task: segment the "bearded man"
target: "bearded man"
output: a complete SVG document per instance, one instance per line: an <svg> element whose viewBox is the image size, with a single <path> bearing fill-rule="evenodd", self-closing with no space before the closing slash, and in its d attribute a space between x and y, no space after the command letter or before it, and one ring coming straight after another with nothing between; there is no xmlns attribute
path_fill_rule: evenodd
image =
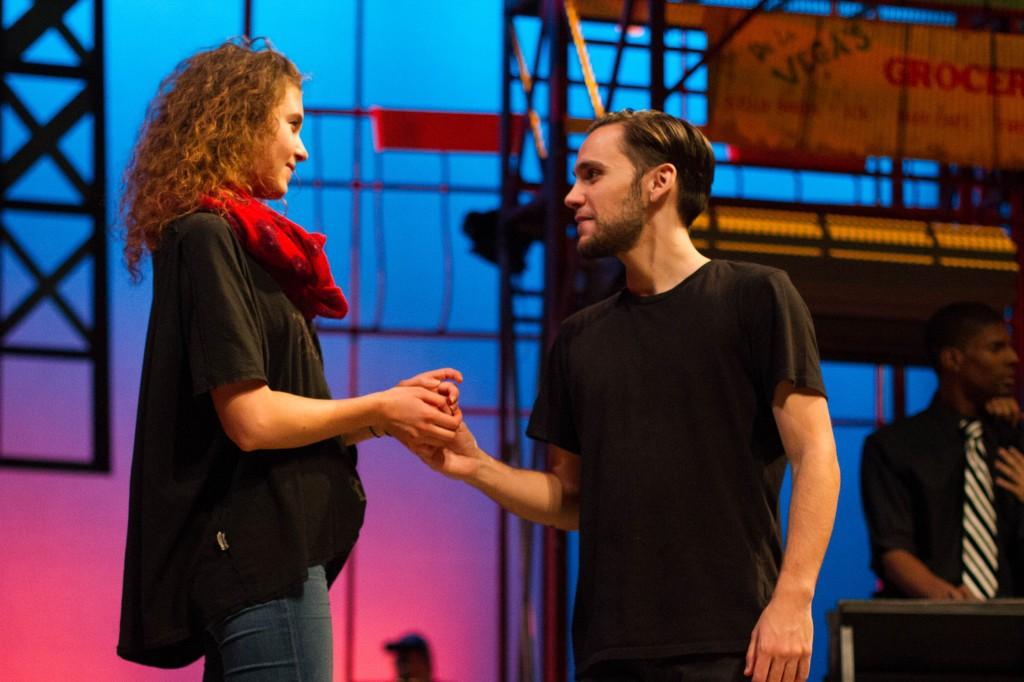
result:
<svg viewBox="0 0 1024 682"><path fill-rule="evenodd" d="M549 470L541 472L512 468L481 451L465 424L448 447L416 452L440 472L475 486L510 511L533 521L580 532L580 566L573 631L577 677L582 680L803 680L808 677L812 640L811 601L834 519L839 487L839 472L812 324L807 308L784 272L766 266L706 258L691 243L689 225L706 207L715 165L711 144L693 125L660 112L625 110L596 120L577 155L575 183L564 201L576 214L579 252L586 257L616 256L625 266L626 289L566 319L548 357L527 434L548 444ZM777 500L787 461L793 468L793 486L786 547L783 551Z"/></svg>

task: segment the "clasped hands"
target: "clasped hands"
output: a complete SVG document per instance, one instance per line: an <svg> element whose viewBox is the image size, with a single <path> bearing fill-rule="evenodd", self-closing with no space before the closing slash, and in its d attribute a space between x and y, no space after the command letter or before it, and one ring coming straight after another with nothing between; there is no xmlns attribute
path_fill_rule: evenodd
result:
<svg viewBox="0 0 1024 682"><path fill-rule="evenodd" d="M458 479L468 479L486 457L478 450L475 438L464 422L458 400L460 394L458 384L464 379L460 371L450 368L442 368L425 372L400 382L397 386L384 392L383 423L373 425L376 432L392 436L431 468L447 476Z"/></svg>
<svg viewBox="0 0 1024 682"><path fill-rule="evenodd" d="M400 382L394 387L381 393L381 421L372 425L374 433L394 437L419 456L451 443L462 423L462 414L459 408L459 389L457 384L463 381L462 373L452 368L441 368L424 372Z"/></svg>

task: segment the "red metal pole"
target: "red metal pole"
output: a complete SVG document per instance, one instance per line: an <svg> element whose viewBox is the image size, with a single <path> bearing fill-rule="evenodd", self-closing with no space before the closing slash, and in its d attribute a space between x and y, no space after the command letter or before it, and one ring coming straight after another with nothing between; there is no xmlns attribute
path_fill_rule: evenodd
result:
<svg viewBox="0 0 1024 682"><path fill-rule="evenodd" d="M569 273L565 222L562 201L567 184L567 140L565 121L568 111L568 28L562 0L544 0L544 20L547 25L549 40L549 156L546 162L544 192L546 206L545 239L546 270L545 275L544 327L545 350L550 346L567 311L566 307L572 299L573 279ZM543 681L548 682L563 682L567 675L566 561L564 532L551 528L544 528L542 545L543 559Z"/></svg>
<svg viewBox="0 0 1024 682"><path fill-rule="evenodd" d="M360 118L353 127L352 146L352 168L350 260L350 280L348 284L351 326L359 328L361 306L360 286L361 240L361 209L359 185L361 181L362 133ZM346 573L345 647L342 668L344 681L351 682L354 678L355 654L355 618L357 596L356 574L358 554L358 546L352 552L347 562ZM360 108L362 104L363 15L363 1L359 0L356 4L353 26L355 62L354 89L355 105ZM348 394L353 397L359 393L359 334L351 334L348 352Z"/></svg>
<svg viewBox="0 0 1024 682"><path fill-rule="evenodd" d="M1024 213L1024 189L1020 186L1024 175L1018 171L1003 181L1011 194L1008 198L1010 209L1009 225L1011 238L1016 245L1018 267L1017 288L1011 321L1012 341L1018 356L1024 359L1024 311L1024 278L1021 274L1024 269ZM1017 396L1020 401L1022 385L1024 381L1024 362L1017 364L1016 376ZM1017 22L1015 34L1021 34L1024 30L1024 22Z"/></svg>
<svg viewBox="0 0 1024 682"><path fill-rule="evenodd" d="M1011 237L1016 245L1017 249L1017 261L1021 269L1018 273L1016 297L1013 306L1013 314L1011 320L1011 328L1013 344L1019 357L1024 358L1024 298L1024 278L1020 274L1024 269L1024 191L1018 183L1013 187L1009 201L1011 209L1010 224ZM1017 397L1020 398L1022 384L1024 384L1024 362L1018 363L1016 373Z"/></svg>
<svg viewBox="0 0 1024 682"><path fill-rule="evenodd" d="M875 393L874 422L875 428L881 427L884 423L884 396L885 384L884 377L885 369L883 365L876 365L875 370Z"/></svg>
<svg viewBox="0 0 1024 682"><path fill-rule="evenodd" d="M893 421L898 421L906 416L906 385L905 366L902 365L892 366L893 380L893 386L892 390L893 400Z"/></svg>

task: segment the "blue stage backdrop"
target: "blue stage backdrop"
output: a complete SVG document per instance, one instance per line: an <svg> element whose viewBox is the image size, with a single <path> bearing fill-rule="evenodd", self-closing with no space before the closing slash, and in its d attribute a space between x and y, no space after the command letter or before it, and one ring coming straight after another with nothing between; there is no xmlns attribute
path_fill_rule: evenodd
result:
<svg viewBox="0 0 1024 682"><path fill-rule="evenodd" d="M0 678L8 680L196 680L199 670L159 671L124 663L115 656L131 447L151 279L132 286L121 262L115 209L122 170L147 104L162 77L183 57L243 32L243 2L106 0L105 11L110 244L113 470L107 475L0 469ZM498 206L497 155L374 152L368 119L350 116L310 116L304 134L311 155L287 200L289 217L329 235L327 249L340 284L355 297L360 324L411 330L434 329L445 316L450 329L484 334L453 337L323 334L328 376L337 397L377 390L428 367L453 365L466 372L463 403L478 413L470 418L483 446L495 449L498 363L497 326L497 269L474 256L460 228L464 213ZM432 641L439 679L481 682L497 678L497 511L489 501L467 488L438 477L395 446L380 440L361 447L360 466L369 496L367 523L351 566L333 588L337 679L380 680L392 674L382 644L411 629L421 632ZM254 34L267 36L311 77L305 88L306 108L397 108L496 113L500 108L501 0L426 3L414 0L279 3L254 1ZM827 632L823 615L839 598L865 598L874 590L857 485L861 442L873 424L878 389L889 404L890 374L872 366L826 363L825 374L844 476L837 523L815 601L816 640L812 679L825 673ZM9 367L3 374L5 448L60 455L90 436L84 408L47 397L39 388L57 382L71 390L88 380L74 372L52 378ZM798 185L788 172L721 168L714 190L720 195L792 200L862 201L862 191L851 177L807 174ZM61 235L76 227L57 223L28 225L30 248L44 257L65 248ZM42 119L66 96L29 78L9 83L32 101ZM28 196L63 192L54 168L42 164L22 190ZM934 385L928 371L910 371L908 410L924 406ZM91 0L81 0L65 19L70 31L91 36ZM18 122L6 104L3 111L3 158L19 145ZM59 64L67 49L59 35L46 35L35 49ZM52 317L41 315L25 333L44 339L64 333ZM25 276L5 266L3 305L8 306ZM7 0L2 6L5 26L16 20L31 3ZM450 240L453 290L445 292L445 244ZM529 256L528 279L539 284L541 265L536 251ZM533 374L527 371L521 394L530 401L536 388ZM536 368L538 349L525 347L520 361ZM698 100L687 111L701 124L704 108ZM330 181L331 189L315 190L313 179ZM587 103L574 100L572 107L582 113ZM68 152L86 154L86 143ZM353 239L362 247L353 259Z"/></svg>

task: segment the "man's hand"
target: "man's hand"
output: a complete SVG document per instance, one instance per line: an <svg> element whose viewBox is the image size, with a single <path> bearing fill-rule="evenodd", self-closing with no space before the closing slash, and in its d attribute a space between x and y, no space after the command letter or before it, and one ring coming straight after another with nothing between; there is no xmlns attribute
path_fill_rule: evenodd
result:
<svg viewBox="0 0 1024 682"><path fill-rule="evenodd" d="M489 457L479 449L475 438L464 421L456 431L454 439L445 447L437 448L423 454L417 453L426 464L436 471L456 480L466 480L472 478Z"/></svg>
<svg viewBox="0 0 1024 682"><path fill-rule="evenodd" d="M985 407L986 412L992 416L1007 422L1012 426L1016 427L1020 424L1022 416L1019 404L1013 397L1006 396L992 398L986 402Z"/></svg>
<svg viewBox="0 0 1024 682"><path fill-rule="evenodd" d="M472 433L463 421L456 430L453 439L445 446L439 447L422 443L401 435L395 436L407 449L418 457L432 469L450 478L457 480L466 480L472 477L489 457L480 450Z"/></svg>
<svg viewBox="0 0 1024 682"><path fill-rule="evenodd" d="M1007 490L1013 494L1019 502L1024 503L1024 455L1016 447L998 448L998 458L995 462L995 467L1000 475L995 478L996 485Z"/></svg>
<svg viewBox="0 0 1024 682"><path fill-rule="evenodd" d="M980 601L979 597L974 594L966 585L960 584L962 585L951 586L947 598L955 600L976 601Z"/></svg>
<svg viewBox="0 0 1024 682"><path fill-rule="evenodd" d="M936 577L934 586L923 596L928 599L932 599L966 601L979 601L978 597L971 592L970 588L962 584L958 585L954 585Z"/></svg>
<svg viewBox="0 0 1024 682"><path fill-rule="evenodd" d="M746 656L745 675L752 676L753 682L801 682L808 679L813 638L813 625L810 600L788 597L776 593L761 615L752 633Z"/></svg>

